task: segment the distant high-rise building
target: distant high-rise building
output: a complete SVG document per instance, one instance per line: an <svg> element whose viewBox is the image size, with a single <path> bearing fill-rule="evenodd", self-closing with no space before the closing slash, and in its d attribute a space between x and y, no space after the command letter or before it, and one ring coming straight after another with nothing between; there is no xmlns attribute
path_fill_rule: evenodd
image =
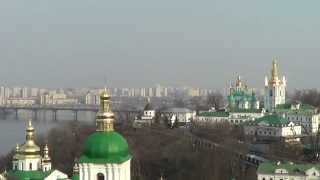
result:
<svg viewBox="0 0 320 180"><path fill-rule="evenodd" d="M15 97L22 97L22 92L20 87L14 87L12 92L12 96Z"/></svg>
<svg viewBox="0 0 320 180"><path fill-rule="evenodd" d="M6 87L2 86L0 88L0 105L6 104L5 103L6 99L5 94L5 88Z"/></svg>
<svg viewBox="0 0 320 180"><path fill-rule="evenodd" d="M158 97L162 97L162 87L159 85L156 86L155 96Z"/></svg>
<svg viewBox="0 0 320 180"><path fill-rule="evenodd" d="M128 96L130 97L134 97L135 93L135 89L134 88L130 88L129 91Z"/></svg>
<svg viewBox="0 0 320 180"><path fill-rule="evenodd" d="M140 91L141 95L142 97L146 97L146 88L141 88L141 91L140 89L141 92Z"/></svg>
<svg viewBox="0 0 320 180"><path fill-rule="evenodd" d="M23 98L27 98L28 96L28 88L27 87L23 87L21 90L21 97Z"/></svg>
<svg viewBox="0 0 320 180"><path fill-rule="evenodd" d="M39 89L39 96L43 95L49 91L45 89Z"/></svg>
<svg viewBox="0 0 320 180"><path fill-rule="evenodd" d="M200 96L200 89L198 88L192 88L188 89L188 95L192 97L196 97Z"/></svg>
<svg viewBox="0 0 320 180"><path fill-rule="evenodd" d="M163 89L163 96L166 97L168 96L168 88L166 87L164 88Z"/></svg>
<svg viewBox="0 0 320 180"><path fill-rule="evenodd" d="M154 92L153 89L154 88L148 88L148 95L149 97L153 97L154 95L154 93L152 92Z"/></svg>
<svg viewBox="0 0 320 180"><path fill-rule="evenodd" d="M39 96L39 89L37 88L31 88L30 93L31 98L32 97L36 97Z"/></svg>

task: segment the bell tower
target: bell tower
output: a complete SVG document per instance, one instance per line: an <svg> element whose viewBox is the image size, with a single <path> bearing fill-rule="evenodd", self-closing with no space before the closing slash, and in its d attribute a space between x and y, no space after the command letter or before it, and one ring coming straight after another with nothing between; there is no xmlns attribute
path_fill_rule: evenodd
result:
<svg viewBox="0 0 320 180"><path fill-rule="evenodd" d="M283 76L281 80L279 77L278 70L278 65L277 60L274 59L272 64L271 77L269 80L268 77L265 77L265 91L264 106L267 112L272 112L278 105L285 104L286 100L285 98L286 96L286 86L287 84L285 76Z"/></svg>

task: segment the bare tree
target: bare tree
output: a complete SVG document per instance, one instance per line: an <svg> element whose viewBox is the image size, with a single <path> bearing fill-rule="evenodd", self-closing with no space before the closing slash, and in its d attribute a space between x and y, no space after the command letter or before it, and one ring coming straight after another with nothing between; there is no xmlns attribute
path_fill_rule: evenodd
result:
<svg viewBox="0 0 320 180"><path fill-rule="evenodd" d="M217 108L215 109L219 109L225 106L225 99L223 95L221 94L223 93L218 92L214 92L210 94L209 93L207 100L207 106Z"/></svg>

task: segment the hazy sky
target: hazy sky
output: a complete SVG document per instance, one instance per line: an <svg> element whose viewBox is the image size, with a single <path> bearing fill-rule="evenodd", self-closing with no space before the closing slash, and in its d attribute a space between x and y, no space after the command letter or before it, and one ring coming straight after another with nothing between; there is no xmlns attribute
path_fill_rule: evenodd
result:
<svg viewBox="0 0 320 180"><path fill-rule="evenodd" d="M115 1L101 0L1 0L0 7L0 82L9 85L22 85L44 87L74 87L103 86L107 82L108 86L128 87L151 86L157 83L168 85L183 85L218 88L223 87L239 73L248 81L249 85L259 88L263 86L265 75L269 74L273 56L279 58L281 74L287 75L289 88L308 88L320 86L319 76L320 58L320 0L210 0L206 1L172 0L119 0Z"/></svg>

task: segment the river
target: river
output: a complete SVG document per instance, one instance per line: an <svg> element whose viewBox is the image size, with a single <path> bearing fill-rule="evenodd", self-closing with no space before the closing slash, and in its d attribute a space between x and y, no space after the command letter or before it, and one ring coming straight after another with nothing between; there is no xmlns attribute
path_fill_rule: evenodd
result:
<svg viewBox="0 0 320 180"><path fill-rule="evenodd" d="M19 111L19 119L15 119L13 115L9 116L5 119L0 119L0 155L4 155L13 150L18 142L20 144L25 142L25 131L28 118L29 120L32 116L32 113L25 111ZM73 118L73 113L71 113L67 112L59 112L57 119L59 120L55 121L51 120L52 114L49 112L40 112L40 116L39 116L37 121L33 121L33 125L36 131L36 135L42 134L46 134L50 129L59 125L59 123L63 123L67 121L71 121L74 117ZM78 121L81 122L94 123L94 119L95 113L89 112L79 112L78 117Z"/></svg>

